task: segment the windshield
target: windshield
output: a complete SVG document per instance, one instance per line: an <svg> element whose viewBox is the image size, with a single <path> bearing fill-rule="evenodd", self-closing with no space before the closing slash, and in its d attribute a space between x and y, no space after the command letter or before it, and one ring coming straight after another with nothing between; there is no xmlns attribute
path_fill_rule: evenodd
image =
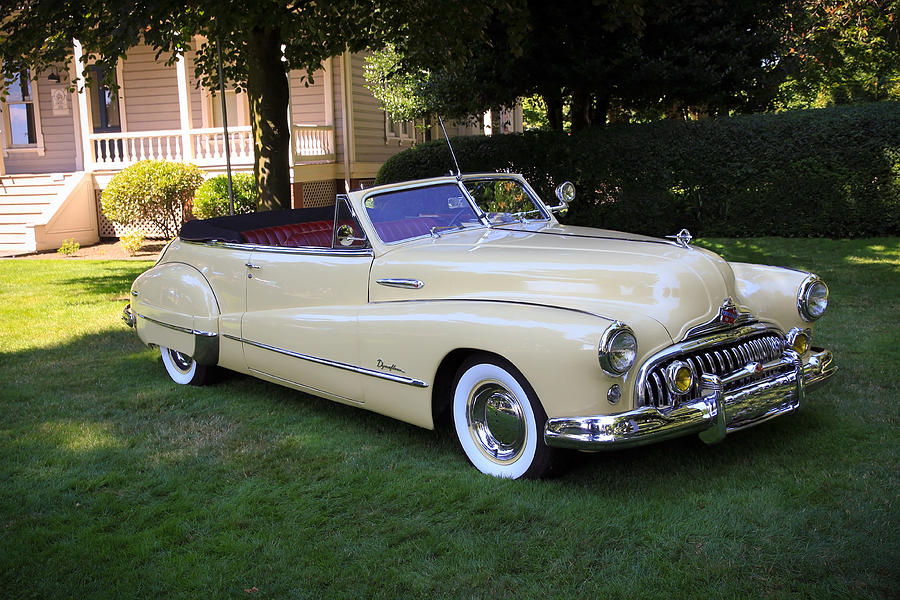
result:
<svg viewBox="0 0 900 600"><path fill-rule="evenodd" d="M471 226L482 226L481 221L457 184L447 183L432 186L393 191L367 197L364 203L366 211L380 239L386 243L446 232Z"/></svg>
<svg viewBox="0 0 900 600"><path fill-rule="evenodd" d="M463 183L479 207L487 216L490 223L495 224L526 220L540 220L548 218L539 203L528 192L519 180L510 178L487 178L483 179L466 179Z"/></svg>

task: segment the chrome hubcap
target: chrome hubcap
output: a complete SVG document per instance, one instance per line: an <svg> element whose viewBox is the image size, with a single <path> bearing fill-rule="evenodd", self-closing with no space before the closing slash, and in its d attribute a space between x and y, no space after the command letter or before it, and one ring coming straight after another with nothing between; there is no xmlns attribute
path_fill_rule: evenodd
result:
<svg viewBox="0 0 900 600"><path fill-rule="evenodd" d="M481 382L470 395L468 403L468 425L470 433L484 455L498 463L511 463L518 458L525 446L527 432L525 416L519 399L503 385L495 381Z"/></svg>
<svg viewBox="0 0 900 600"><path fill-rule="evenodd" d="M169 349L169 354L174 365L181 371L185 372L189 371L193 363L193 359L177 351Z"/></svg>

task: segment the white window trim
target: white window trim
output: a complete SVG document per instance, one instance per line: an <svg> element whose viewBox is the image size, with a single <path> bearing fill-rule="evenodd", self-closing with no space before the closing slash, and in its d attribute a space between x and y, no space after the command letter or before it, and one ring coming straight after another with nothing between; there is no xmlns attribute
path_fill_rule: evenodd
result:
<svg viewBox="0 0 900 600"><path fill-rule="evenodd" d="M213 117L214 113L213 102L221 103L219 96L219 89L211 90L207 88L201 88L202 93L201 112L202 128L221 127L213 124ZM233 87L226 87L225 91L227 95L230 92L235 94L236 98L237 116L238 124L230 122L228 124L229 128L247 126L251 125L249 106L249 97L245 89L239 94L235 92ZM245 125L239 125L238 123L247 123Z"/></svg>
<svg viewBox="0 0 900 600"><path fill-rule="evenodd" d="M2 134L0 134L0 143L2 143L2 153L5 158L11 154L20 154L35 153L39 156L45 156L44 138L42 130L40 114L40 103L39 88L37 80L31 79L32 100L29 102L33 105L33 110L36 140L35 144L19 145L8 144L7 137L11 129L11 125L9 117L9 112L6 108L11 104L10 100L2 104L3 108L0 108L2 112ZM12 103L19 104L24 104L29 101L17 101ZM29 76L32 74L29 69Z"/></svg>
<svg viewBox="0 0 900 600"><path fill-rule="evenodd" d="M386 111L382 111L384 118L384 125L385 145L394 142L412 144L416 142L416 130L414 121L394 121ZM399 134L394 131L394 124L405 124L408 133L403 133Z"/></svg>

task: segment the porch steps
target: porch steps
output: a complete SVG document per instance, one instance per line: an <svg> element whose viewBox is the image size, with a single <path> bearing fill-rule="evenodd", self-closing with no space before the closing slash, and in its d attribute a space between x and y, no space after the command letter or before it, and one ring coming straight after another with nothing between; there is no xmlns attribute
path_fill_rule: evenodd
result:
<svg viewBox="0 0 900 600"><path fill-rule="evenodd" d="M8 175L0 176L0 254L23 253L34 251L30 246L27 228L39 221L44 213L56 200L74 174L70 173L22 175Z"/></svg>

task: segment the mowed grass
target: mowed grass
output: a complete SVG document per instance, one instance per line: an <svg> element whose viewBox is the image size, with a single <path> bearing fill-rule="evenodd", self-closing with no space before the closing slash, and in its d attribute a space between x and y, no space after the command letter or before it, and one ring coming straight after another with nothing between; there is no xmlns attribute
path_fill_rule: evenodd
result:
<svg viewBox="0 0 900 600"><path fill-rule="evenodd" d="M841 371L826 385L812 393L804 411L731 436L718 446L706 446L694 437L634 450L574 456L565 474L550 481L502 481L481 475L466 463L450 431L428 431L236 374L208 388L178 387L167 379L157 352L144 348L119 319L132 279L152 263L48 260L0 260L0 590L13 598L425 598L896 598L900 593L900 524L897 415L900 334L900 242L897 238L842 241L767 239L699 241L730 259L812 269L830 283L832 304L817 330L815 343L833 348Z"/></svg>

